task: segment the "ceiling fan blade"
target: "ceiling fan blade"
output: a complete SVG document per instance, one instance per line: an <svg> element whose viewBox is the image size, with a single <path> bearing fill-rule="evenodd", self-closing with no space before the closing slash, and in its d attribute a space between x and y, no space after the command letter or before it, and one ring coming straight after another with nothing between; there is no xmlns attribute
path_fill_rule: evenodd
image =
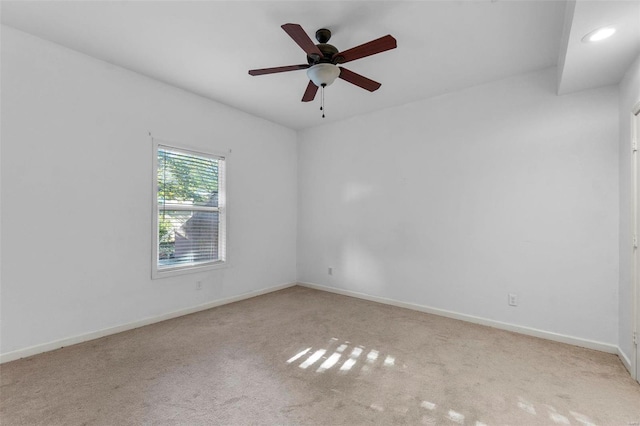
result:
<svg viewBox="0 0 640 426"><path fill-rule="evenodd" d="M381 83L374 81L354 72L340 66L340 73L339 78L344 80L369 91L372 92L376 90L381 87Z"/></svg>
<svg viewBox="0 0 640 426"><path fill-rule="evenodd" d="M302 102L309 102L313 100L318 90L318 86L317 86L311 81L309 81L309 83L306 89L302 99Z"/></svg>
<svg viewBox="0 0 640 426"><path fill-rule="evenodd" d="M321 58L323 54L299 24L288 23L281 26L284 31L311 57L317 56L317 59Z"/></svg>
<svg viewBox="0 0 640 426"><path fill-rule="evenodd" d="M397 47L396 39L390 35L387 35L380 38L363 44L336 54L333 57L333 63L344 63L393 49Z"/></svg>
<svg viewBox="0 0 640 426"><path fill-rule="evenodd" d="M249 74L253 76L283 72L306 69L311 66L307 64L301 64L299 65L294 65L268 68L249 70Z"/></svg>

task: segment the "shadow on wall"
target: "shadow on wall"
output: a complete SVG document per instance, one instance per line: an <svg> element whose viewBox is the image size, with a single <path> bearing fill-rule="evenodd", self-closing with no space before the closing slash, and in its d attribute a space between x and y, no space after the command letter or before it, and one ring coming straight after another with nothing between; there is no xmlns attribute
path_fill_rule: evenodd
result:
<svg viewBox="0 0 640 426"><path fill-rule="evenodd" d="M337 209L341 219L333 222L336 228L330 231L340 236L337 240L339 244L333 251L336 257L327 259L330 270L328 280L331 285L335 284L368 294L381 296L385 294L385 289L397 281L410 282L406 269L399 266L407 262L420 264L425 259L416 259L417 253L424 253L425 236L416 230L414 225L401 217L394 210L398 208L382 190L369 183L350 181L341 186Z"/></svg>
<svg viewBox="0 0 640 426"><path fill-rule="evenodd" d="M371 250L384 250L386 237L379 233L373 235L364 225L363 217L355 217L352 213L366 211L368 215L379 215L384 216L386 210L384 201L380 199L376 200L374 187L370 184L351 181L344 184L341 189L340 210L344 216L342 223L343 229L338 230L343 236L340 247L337 251L339 254L337 259L331 259L332 264L336 265L337 269L332 268L331 276L336 272L340 275L340 281L348 282L350 287L369 293L377 294L387 283L386 277L382 272L378 253L371 253ZM333 281L336 277L330 277L329 281ZM372 204L379 204L377 207Z"/></svg>

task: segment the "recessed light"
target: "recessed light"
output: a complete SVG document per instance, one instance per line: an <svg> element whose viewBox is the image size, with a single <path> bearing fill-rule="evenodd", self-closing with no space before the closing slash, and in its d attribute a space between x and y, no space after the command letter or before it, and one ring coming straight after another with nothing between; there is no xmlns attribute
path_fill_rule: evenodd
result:
<svg viewBox="0 0 640 426"><path fill-rule="evenodd" d="M605 26L607 27L602 27L590 32L583 37L582 41L586 43L591 42L595 42L603 40L608 38L612 36L616 31L615 27L611 26Z"/></svg>

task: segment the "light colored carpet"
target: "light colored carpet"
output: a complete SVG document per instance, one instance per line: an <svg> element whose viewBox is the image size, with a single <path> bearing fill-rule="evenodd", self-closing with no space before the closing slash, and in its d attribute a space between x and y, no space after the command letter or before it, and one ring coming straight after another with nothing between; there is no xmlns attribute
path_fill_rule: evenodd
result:
<svg viewBox="0 0 640 426"><path fill-rule="evenodd" d="M640 386L631 379L616 356L440 317L300 287L292 288L2 365L0 417L3 425L40 424L46 425L203 424L295 424L310 425L371 424L516 425L631 425L640 423Z"/></svg>

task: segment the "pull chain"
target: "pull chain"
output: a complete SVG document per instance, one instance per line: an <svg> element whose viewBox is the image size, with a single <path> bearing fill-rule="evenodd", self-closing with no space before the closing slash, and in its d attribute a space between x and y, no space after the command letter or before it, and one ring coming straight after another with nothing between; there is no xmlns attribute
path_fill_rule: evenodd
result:
<svg viewBox="0 0 640 426"><path fill-rule="evenodd" d="M325 118L324 107L324 89L326 86L326 84L322 84L321 87L321 103L320 110L323 111L322 118Z"/></svg>

